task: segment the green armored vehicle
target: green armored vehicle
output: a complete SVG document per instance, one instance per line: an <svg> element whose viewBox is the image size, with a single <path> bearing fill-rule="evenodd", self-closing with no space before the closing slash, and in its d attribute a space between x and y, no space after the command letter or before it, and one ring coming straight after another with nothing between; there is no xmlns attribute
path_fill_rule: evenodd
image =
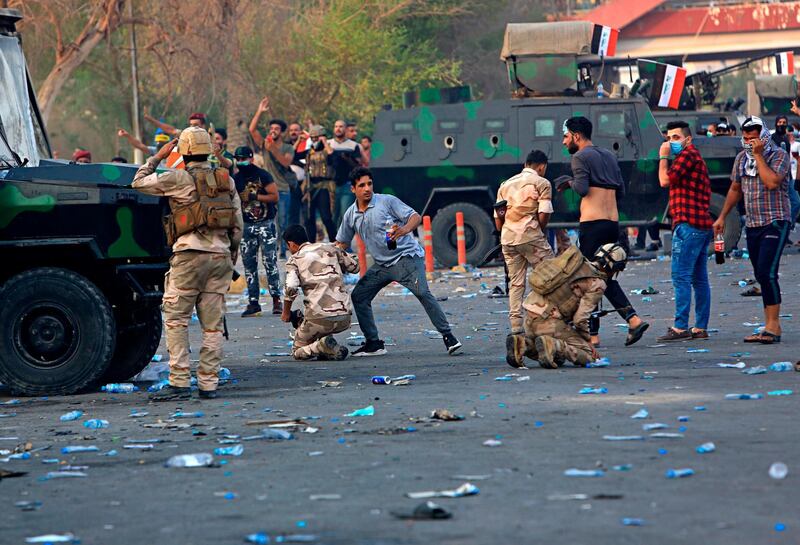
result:
<svg viewBox="0 0 800 545"><path fill-rule="evenodd" d="M634 227L664 221L669 195L658 182L658 149L664 139L645 98L621 92L599 98L591 70L608 62L590 54L591 22L508 25L503 53L516 99L473 101L467 88L420 93L413 107L381 111L376 115L371 164L377 191L395 194L424 215L431 215L435 258L445 267L457 264L455 212L464 213L468 263L477 264L497 245L491 213L499 184L521 170L525 157L532 148L545 152L550 160L546 176L551 180L570 172L570 156L562 144L562 123L571 116L584 115L594 124L593 142L616 153L626 185L626 197L619 204L620 224ZM738 139L694 139L707 163L712 180L712 214L719 214L728 188L732 164L738 149ZM571 190L555 194L552 227L574 227L579 219L579 196ZM726 223L726 244L730 249L738 240L741 230L738 214L730 214ZM605 89L619 88L606 80Z"/></svg>
<svg viewBox="0 0 800 545"><path fill-rule="evenodd" d="M0 258L4 264L0 269L0 383L20 394L71 394L107 382L127 380L146 366L157 349L161 334L160 304L163 290L163 279L170 251L161 228L162 202L129 189L136 167L118 164L76 164L52 159L49 142L26 67L20 37L14 28L21 16L18 11L0 8Z"/></svg>

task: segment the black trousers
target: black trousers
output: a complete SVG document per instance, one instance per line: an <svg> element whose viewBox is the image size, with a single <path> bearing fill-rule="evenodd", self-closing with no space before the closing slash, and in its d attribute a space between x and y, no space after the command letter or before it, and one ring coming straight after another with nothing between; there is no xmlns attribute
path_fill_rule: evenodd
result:
<svg viewBox="0 0 800 545"><path fill-rule="evenodd" d="M333 222L331 206L331 195L327 189L320 188L311 190L310 199L309 210L306 227L307 233L310 241L316 242L317 230L316 219L318 211L328 235L329 242L335 242L336 230Z"/></svg>
<svg viewBox="0 0 800 545"><path fill-rule="evenodd" d="M778 271L781 258L790 227L790 221L778 220L764 226L754 227L747 227L746 232L747 247L755 276L761 287L763 305L768 306L781 304L781 294L778 282Z"/></svg>
<svg viewBox="0 0 800 545"><path fill-rule="evenodd" d="M598 249L606 243L620 243L628 252L627 235L623 241L618 222L609 220L596 220L579 223L579 231L578 242L581 253L587 258L591 260ZM608 279L605 294L606 298L618 312L621 317L627 321L637 315L625 293L615 279ZM600 319L595 317L590 317L589 322L590 335L597 335L599 331Z"/></svg>

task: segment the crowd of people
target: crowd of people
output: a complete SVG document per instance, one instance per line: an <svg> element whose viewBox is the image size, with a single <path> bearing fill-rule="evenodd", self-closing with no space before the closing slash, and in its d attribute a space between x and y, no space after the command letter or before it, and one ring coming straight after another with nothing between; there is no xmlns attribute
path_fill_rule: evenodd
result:
<svg viewBox="0 0 800 545"><path fill-rule="evenodd" d="M426 280L423 250L413 233L422 221L418 213L394 196L375 193L367 146L354 142L356 126L337 120L330 140L322 126L312 124L307 128L272 117L268 98L259 104L249 127L252 144L228 153L224 131L215 131L213 142L202 116L194 113L183 132L159 122L160 132L174 138L161 144L136 174L133 186L144 193L169 197L173 217L190 218L188 224L173 219L166 231L174 253L166 281L163 307L170 362L170 386L152 395L156 401L189 397L188 324L195 308L204 332L197 379L202 397L216 397L216 372L222 357L224 297L240 252L244 263L249 303L242 316L259 316L258 253L265 267L274 313L295 327L292 355L299 361L311 358L341 360L352 354L333 337L349 328L354 310L365 341L351 356L378 356L387 353L373 316L372 300L393 281L407 288L420 302L451 355L462 349ZM629 253L627 231L620 227L617 203L625 195L625 185L614 153L592 143L593 123L579 115L563 122L563 145L571 157L572 175L547 180L547 154L531 150L520 173L500 185L495 206L495 219L510 280L508 293L510 330L506 343L508 365L521 368L528 358L549 369L569 362L582 367L600 356L600 316L615 311L629 324L625 346L639 342L651 324L641 319L618 282ZM705 162L695 146L690 126L682 121L669 122L659 153L659 184L669 191L669 213L672 223L672 280L675 292L674 323L657 341L707 339L711 300L707 268L708 245L724 231L726 215L743 202L747 245L764 304L764 329L743 339L748 343L773 344L781 341L779 267L781 254L797 212L790 203L796 173L791 170L792 147L785 118L779 118L774 134L762 119L749 116L741 126L743 150L736 157L724 208L715 221L710 214L711 184ZM547 233L554 192L569 188L581 196L577 246L561 233ZM357 271L360 264L349 250L357 233L374 262L348 295L343 275ZM184 169L156 173L157 166L175 152L183 159ZM281 286L277 255L288 250L285 286ZM262 115L270 114L265 135L258 129ZM302 292L303 310L291 309ZM693 291L695 301L694 322L689 321ZM610 302L609 310L599 310L603 296ZM317 235L317 214L326 233ZM138 145L126 132L119 135Z"/></svg>

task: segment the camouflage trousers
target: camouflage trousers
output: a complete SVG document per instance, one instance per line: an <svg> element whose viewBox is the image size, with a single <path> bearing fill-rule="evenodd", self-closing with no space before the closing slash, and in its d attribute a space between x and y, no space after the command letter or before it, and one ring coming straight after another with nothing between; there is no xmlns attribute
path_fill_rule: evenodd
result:
<svg viewBox="0 0 800 545"><path fill-rule="evenodd" d="M347 314L330 318L304 319L300 326L295 333L292 352L293 357L297 360L306 360L321 354L331 355L322 342L323 337L347 330L350 326L351 322L351 314Z"/></svg>
<svg viewBox="0 0 800 545"><path fill-rule="evenodd" d="M553 318L543 318L528 312L525 321L525 356L538 361L538 354L534 343L537 336L549 336L555 340L557 358L562 358L579 366L584 366L593 360L593 346L585 339L571 326L561 319Z"/></svg>
<svg viewBox="0 0 800 545"><path fill-rule="evenodd" d="M189 387L191 374L189 356L189 342L188 327L195 307L202 330L202 342L197 373L198 385L201 390L215 390L218 383L218 373L223 354L223 322L225 310L225 297L230 285L233 268L230 255L226 254L188 250L175 253L170 260L170 269L166 276L162 308L164 315L167 348L170 356L170 385L177 387Z"/></svg>
<svg viewBox="0 0 800 545"><path fill-rule="evenodd" d="M277 260L277 242L276 225L274 220L266 220L257 223L245 224L240 250L244 267L248 293L249 303L258 303L260 291L258 272L258 251L261 250L262 261L266 272L270 295L274 297L280 297L282 293Z"/></svg>
<svg viewBox="0 0 800 545"><path fill-rule="evenodd" d="M527 273L529 266L534 267L540 262L553 256L553 251L543 234L532 241L517 245L503 245L502 250L508 271L509 279L509 316L512 334L523 333L523 324L522 307L526 283Z"/></svg>

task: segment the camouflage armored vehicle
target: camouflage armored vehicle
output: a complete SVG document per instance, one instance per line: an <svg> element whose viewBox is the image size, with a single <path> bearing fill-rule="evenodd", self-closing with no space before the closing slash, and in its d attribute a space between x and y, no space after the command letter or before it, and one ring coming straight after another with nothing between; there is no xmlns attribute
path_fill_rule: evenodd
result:
<svg viewBox="0 0 800 545"><path fill-rule="evenodd" d="M4 262L0 270L0 381L14 392L24 394L69 394L95 386L102 381L112 382L128 379L149 363L158 345L161 334L160 304L169 253L161 226L162 206L159 199L145 196L129 188L136 170L133 166L114 164L74 164L61 160L53 160L47 135L38 107L15 26L21 17L18 11L0 8L0 258Z"/></svg>
<svg viewBox="0 0 800 545"><path fill-rule="evenodd" d="M377 191L395 194L424 215L431 215L435 258L444 266L457 264L455 212L464 212L468 262L478 264L496 244L491 210L500 183L520 171L529 150L540 149L550 158L546 176L551 180L563 174L570 174L570 156L562 144L562 123L571 116L584 115L594 124L593 142L616 153L626 185L626 196L619 206L621 224L634 227L664 220L669 195L658 182L658 153L663 137L645 98L598 98L589 69L602 61L589 55L589 44L578 39L590 23L550 23L531 25L508 25L504 55L517 98L475 102L468 93L448 91L420 93L415 107L379 112L376 116L371 160ZM695 139L712 176L712 214L717 214L722 207L739 141L733 138L717 139ZM579 217L579 196L570 189L554 196L555 213L549 224L554 227L576 227ZM739 216L731 213L726 222L726 245L732 248L740 234ZM532 42L509 39L517 27L525 27L526 36L538 37ZM571 41L559 38L546 26L573 25L557 29L556 34L573 37ZM609 80L605 89L613 88Z"/></svg>

